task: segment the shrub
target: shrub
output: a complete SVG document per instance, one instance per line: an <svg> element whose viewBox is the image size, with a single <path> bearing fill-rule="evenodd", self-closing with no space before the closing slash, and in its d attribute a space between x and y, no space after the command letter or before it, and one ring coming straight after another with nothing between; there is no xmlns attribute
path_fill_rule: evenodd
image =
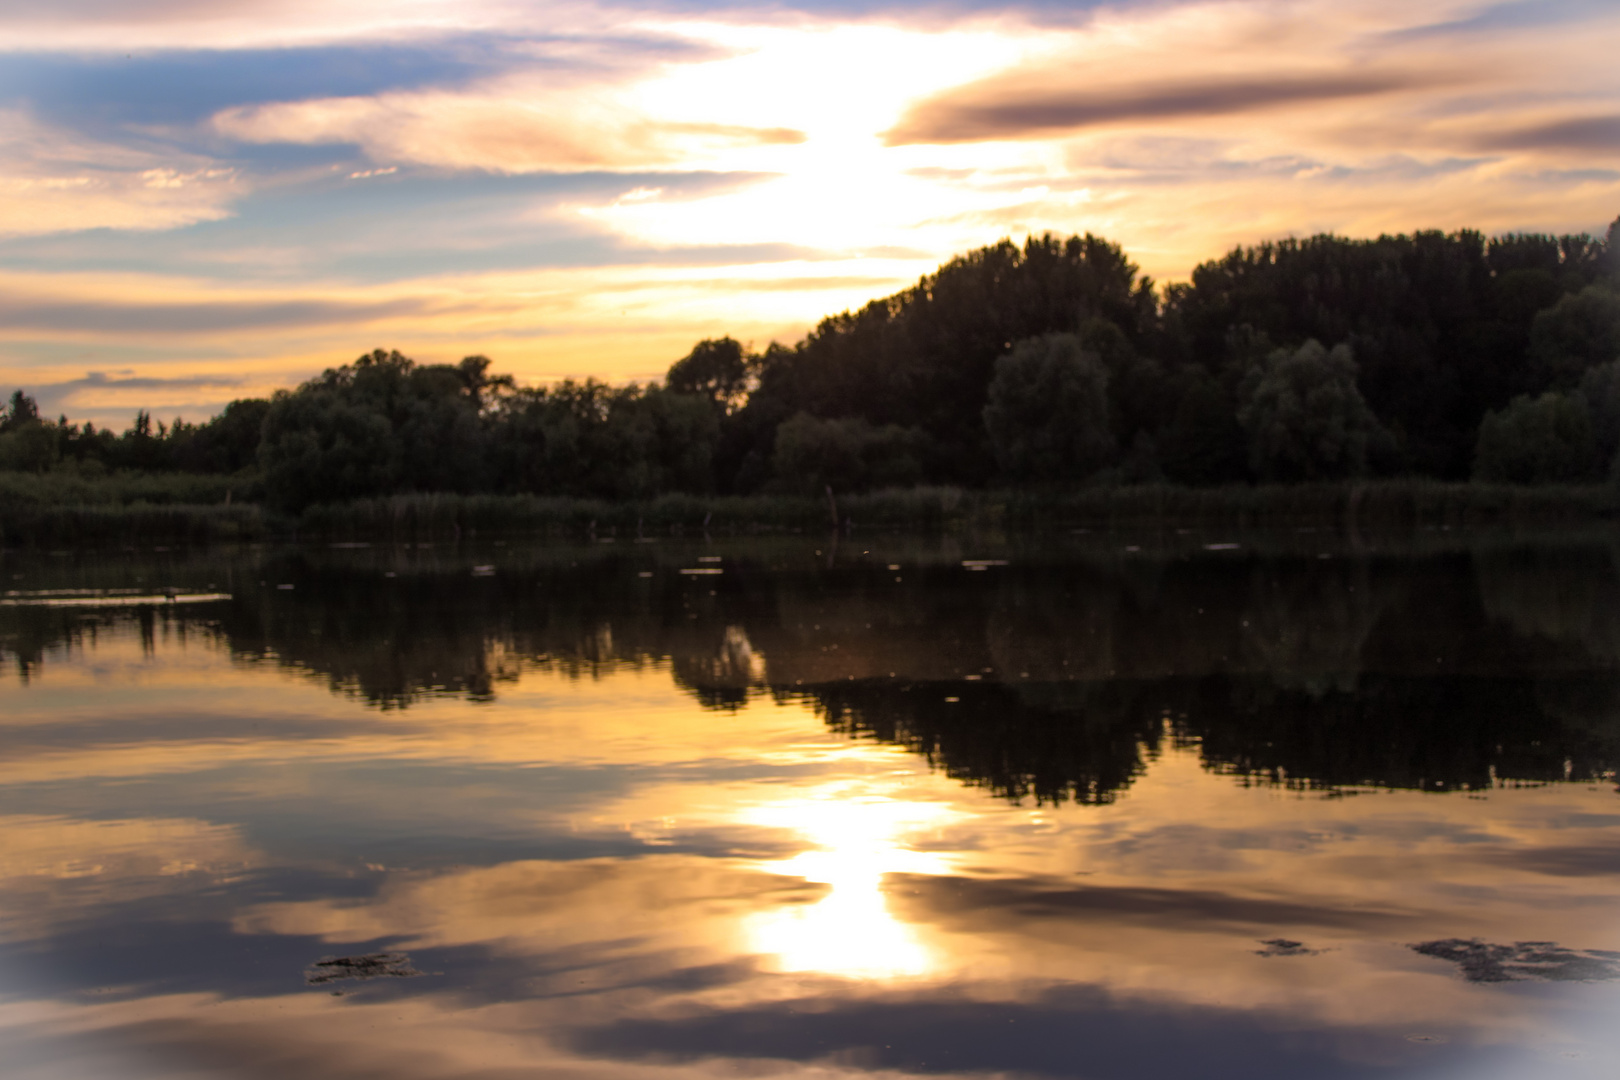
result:
<svg viewBox="0 0 1620 1080"><path fill-rule="evenodd" d="M1357 368L1349 345L1339 344L1329 351L1313 339L1294 351L1279 348L1252 369L1239 387L1237 420L1248 436L1250 469L1264 481L1309 481L1355 477L1366 473L1370 447L1389 438L1367 405L1357 385Z"/></svg>
<svg viewBox="0 0 1620 1080"><path fill-rule="evenodd" d="M801 412L778 426L772 462L778 489L791 492L816 493L829 486L836 491L862 491L876 488L905 486L917 483L923 473L922 461L927 449L927 437L918 430L889 425L878 427L860 418L820 419Z"/></svg>
<svg viewBox="0 0 1620 1080"><path fill-rule="evenodd" d="M1590 415L1598 463L1601 467L1607 467L1613 479L1620 480L1620 358L1589 370L1583 378L1579 392Z"/></svg>
<svg viewBox="0 0 1620 1080"><path fill-rule="evenodd" d="M1021 341L996 360L983 417L991 448L1005 477L1016 482L1051 483L1086 479L1110 463L1118 451L1109 420L1108 371L1098 356L1083 349L1079 338L1072 334L1051 334Z"/></svg>
<svg viewBox="0 0 1620 1080"><path fill-rule="evenodd" d="M1527 484L1568 483L1590 478L1596 470L1597 452L1590 415L1584 401L1568 395L1550 391L1535 398L1525 395L1515 398L1505 409L1488 414L1482 422L1475 453L1474 478L1485 482Z"/></svg>
<svg viewBox="0 0 1620 1080"><path fill-rule="evenodd" d="M1531 375L1535 386L1571 389L1588 368L1620 358L1620 294L1603 285L1590 285L1578 293L1563 297L1558 303L1535 316L1530 335Z"/></svg>

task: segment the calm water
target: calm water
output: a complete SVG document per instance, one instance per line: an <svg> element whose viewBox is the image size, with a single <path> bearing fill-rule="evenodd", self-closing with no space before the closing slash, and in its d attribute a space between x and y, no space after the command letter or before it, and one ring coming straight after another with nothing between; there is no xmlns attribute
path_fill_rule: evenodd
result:
<svg viewBox="0 0 1620 1080"><path fill-rule="evenodd" d="M1525 540L1426 533L1392 542L1292 535L1073 536L1044 544L876 539L643 543L4 555L0 573L0 1075L18 1077L670 1078L975 1074L1029 1077L1613 1077L1620 1056L1620 541L1602 536Z"/></svg>

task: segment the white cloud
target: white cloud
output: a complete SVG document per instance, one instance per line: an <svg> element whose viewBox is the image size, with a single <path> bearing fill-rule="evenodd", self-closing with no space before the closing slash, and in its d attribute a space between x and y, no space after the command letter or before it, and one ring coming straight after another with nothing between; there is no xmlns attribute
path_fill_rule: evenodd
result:
<svg viewBox="0 0 1620 1080"><path fill-rule="evenodd" d="M0 237L102 228L147 230L168 229L227 216L230 203L244 192L236 170L192 158L159 160L155 155L105 143L95 143L44 127L21 110L0 111Z"/></svg>

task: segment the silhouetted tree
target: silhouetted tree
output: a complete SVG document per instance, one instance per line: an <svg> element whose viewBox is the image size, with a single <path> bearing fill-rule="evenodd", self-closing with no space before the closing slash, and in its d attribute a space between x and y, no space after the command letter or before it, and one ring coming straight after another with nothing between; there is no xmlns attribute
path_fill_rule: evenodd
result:
<svg viewBox="0 0 1620 1080"><path fill-rule="evenodd" d="M1620 358L1588 370L1581 382L1580 395L1589 413L1599 468L1608 470L1612 478L1620 482Z"/></svg>
<svg viewBox="0 0 1620 1080"><path fill-rule="evenodd" d="M822 419L801 412L783 423L777 431L772 460L776 486L787 491L816 494L829 487L836 491L861 491L874 488L914 485L922 478L927 439L923 432L894 425L875 426L860 418Z"/></svg>
<svg viewBox="0 0 1620 1080"><path fill-rule="evenodd" d="M1157 440L1158 459L1165 474L1172 481L1194 485L1203 485L1243 480L1247 474L1247 446L1245 433L1237 421L1234 400L1217 379L1202 368L1190 367L1181 377L1170 422L1161 430Z"/></svg>
<svg viewBox="0 0 1620 1080"><path fill-rule="evenodd" d="M1313 339L1296 350L1278 350L1251 371L1240 388L1237 419L1248 435L1250 467L1258 478L1271 481L1321 480L1360 476L1367 471L1369 450L1383 433L1356 385L1356 365L1349 346L1341 343L1330 352Z"/></svg>
<svg viewBox="0 0 1620 1080"><path fill-rule="evenodd" d="M1051 334L1021 341L996 361L982 418L995 459L1003 474L1016 482L1056 483L1081 481L1110 463L1117 449L1109 418L1108 371L1097 354L1083 350L1079 337L1073 334Z"/></svg>
<svg viewBox="0 0 1620 1080"><path fill-rule="evenodd" d="M1596 466L1596 448L1590 416L1584 402L1575 396L1550 391L1534 398L1527 395L1515 399L1505 410L1488 414L1481 426L1476 454L1475 478L1488 482L1534 484L1574 482L1592 477Z"/></svg>
<svg viewBox="0 0 1620 1080"><path fill-rule="evenodd" d="M7 433L39 419L38 409L35 400L20 389L16 389L12 394L6 406L0 410L0 434Z"/></svg>
<svg viewBox="0 0 1620 1080"><path fill-rule="evenodd" d="M1610 287L1594 285L1562 298L1553 306L1535 315L1530 335L1530 373L1536 389L1571 389L1588 368L1620 358L1620 296Z"/></svg>
<svg viewBox="0 0 1620 1080"><path fill-rule="evenodd" d="M756 361L739 342L727 336L717 339L706 339L697 343L688 355L671 366L665 380L666 388L675 393L705 396L723 412L729 412L743 401L747 394Z"/></svg>

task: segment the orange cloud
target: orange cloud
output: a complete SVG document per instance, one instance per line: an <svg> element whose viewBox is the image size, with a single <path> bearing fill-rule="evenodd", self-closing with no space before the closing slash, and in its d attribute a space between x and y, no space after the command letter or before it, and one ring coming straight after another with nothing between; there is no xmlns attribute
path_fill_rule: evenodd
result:
<svg viewBox="0 0 1620 1080"><path fill-rule="evenodd" d="M220 112L212 122L217 132L255 143L350 143L360 146L372 160L513 173L605 169L639 169L683 164L695 153L731 147L796 145L805 141L805 133L788 128L715 123L665 121L641 115L609 100L536 92L532 88L511 86L474 94L444 92L400 93L369 97L335 98L239 107Z"/></svg>

